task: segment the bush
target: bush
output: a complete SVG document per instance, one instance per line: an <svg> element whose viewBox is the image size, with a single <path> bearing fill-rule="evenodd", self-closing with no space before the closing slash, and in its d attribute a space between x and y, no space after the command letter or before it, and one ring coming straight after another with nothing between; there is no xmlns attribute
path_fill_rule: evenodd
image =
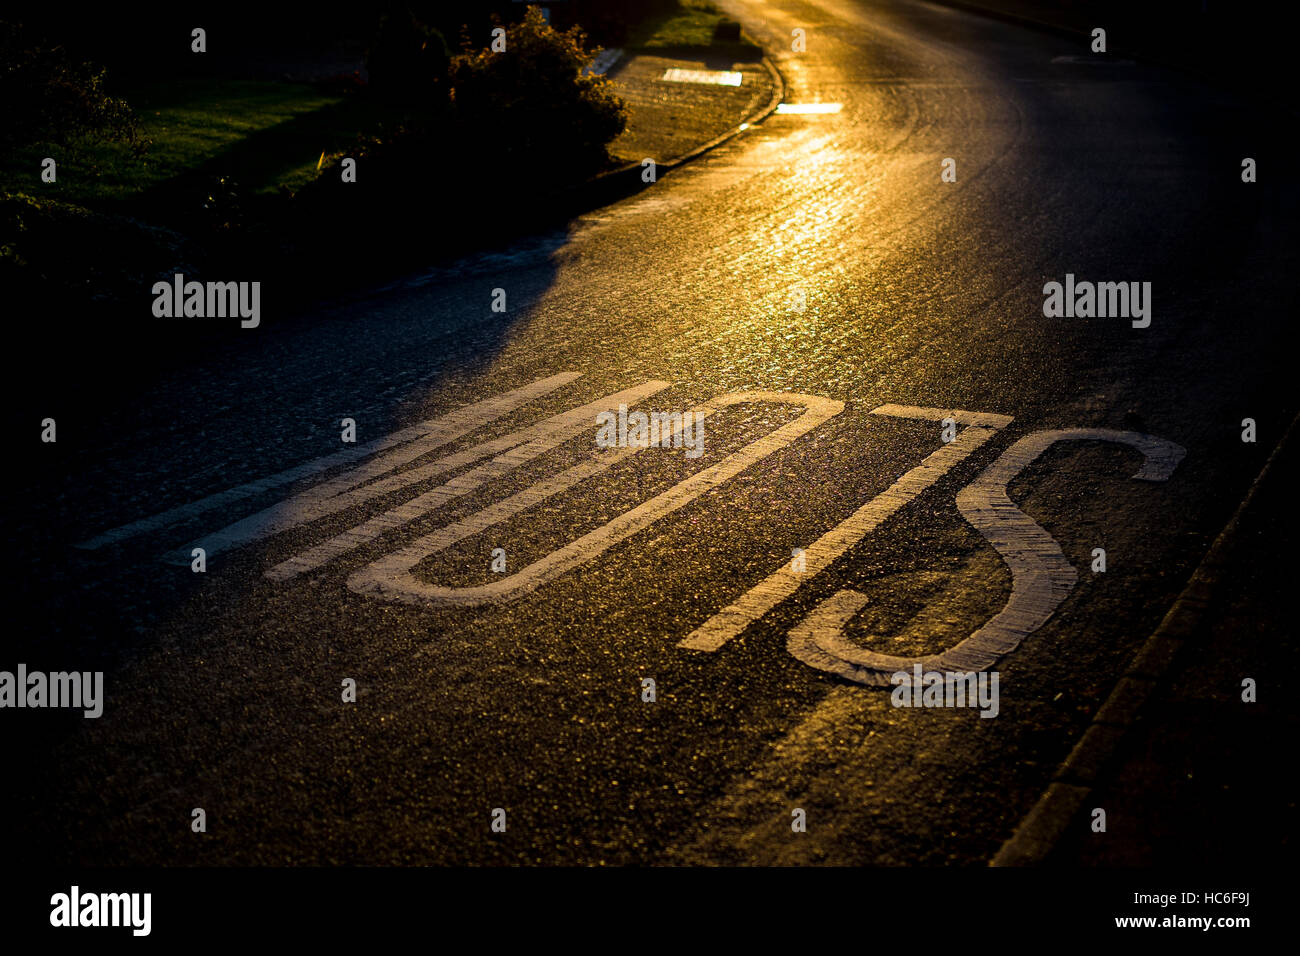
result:
<svg viewBox="0 0 1300 956"><path fill-rule="evenodd" d="M63 296L109 302L138 300L156 279L166 277L177 271L187 274L195 272L195 248L179 234L128 217L104 214L49 198L0 194L0 278L6 288L40 288Z"/></svg>
<svg viewBox="0 0 1300 956"><path fill-rule="evenodd" d="M88 63L78 63L69 58L63 48L42 45L18 24L0 21L0 111L5 117L0 126L0 142L7 146L25 146L40 142L68 143L93 137L131 144L142 148L147 142L141 134L130 107L124 100L109 96L104 89L105 72Z"/></svg>
<svg viewBox="0 0 1300 956"><path fill-rule="evenodd" d="M505 52L466 52L453 58L448 79L452 85L450 108L413 111L396 127L364 138L325 164L318 178L294 194L283 213L298 257L316 263L337 252L339 234L362 237L347 254L391 263L393 257L464 248L500 232L499 220L482 214L485 195L508 209L513 227L530 227L557 212L562 188L599 172L610 163L606 145L626 127L626 110L607 78L580 75L593 56L578 28L561 33L544 23L537 8L530 8L521 22L508 27ZM342 156L358 158L357 182L343 184L337 160Z"/></svg>
<svg viewBox="0 0 1300 956"><path fill-rule="evenodd" d="M627 111L608 78L581 74L596 52L586 47L584 32L576 26L562 33L545 23L538 7L530 6L522 20L508 29L505 52L494 52L489 48L457 55L452 61L450 74L454 111L457 121L471 141L491 148L498 165L522 161L563 172L566 178L582 178L610 163L606 146L626 128Z"/></svg>
<svg viewBox="0 0 1300 956"><path fill-rule="evenodd" d="M408 10L382 17L377 37L368 52L366 60L370 87L375 93L397 101L423 103L445 96L450 55L442 34L418 20Z"/></svg>

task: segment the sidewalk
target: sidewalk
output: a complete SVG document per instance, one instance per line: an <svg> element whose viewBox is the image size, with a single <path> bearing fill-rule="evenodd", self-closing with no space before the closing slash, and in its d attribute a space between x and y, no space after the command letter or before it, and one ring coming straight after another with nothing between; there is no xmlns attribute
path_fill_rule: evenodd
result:
<svg viewBox="0 0 1300 956"><path fill-rule="evenodd" d="M645 158L653 158L659 166L667 166L747 122L752 122L771 104L778 87L772 71L759 59L736 63L706 54L657 50L652 53L626 52L607 73L629 106L629 121L626 131L610 145L610 151L619 161L638 164ZM728 72L740 74L740 85L666 80L663 76L671 70L703 72L715 77Z"/></svg>
<svg viewBox="0 0 1300 956"><path fill-rule="evenodd" d="M1290 613L1295 584L1294 543L1300 539L1300 522L1289 496L1300 474L1300 436L1294 432L1281 445L1220 547L1213 549L1175 609L1157 636L1174 656L1159 679L1125 678L1150 685L1150 694L1134 719L1115 721L1117 743L1109 759L1099 758L1091 787L1057 783L1060 800L1056 808L1036 808L1038 845L1021 833L1004 848L999 862L1064 867L1223 867L1228 872L1282 858L1294 844L1295 798L1284 748L1300 729L1290 678L1300 664L1300 650ZM1106 833L1094 833L1090 825L1094 807L1106 809ZM1257 703L1242 702L1242 681L1250 677L1256 682ZM1059 828L1059 840L1047 835Z"/></svg>

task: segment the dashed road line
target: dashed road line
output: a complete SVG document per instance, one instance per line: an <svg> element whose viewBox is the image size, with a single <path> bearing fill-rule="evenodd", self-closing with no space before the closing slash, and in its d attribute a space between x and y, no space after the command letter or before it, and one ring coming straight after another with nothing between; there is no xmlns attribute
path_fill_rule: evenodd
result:
<svg viewBox="0 0 1300 956"><path fill-rule="evenodd" d="M782 103L777 108L775 112L782 115L802 115L835 114L841 112L843 107L843 103L822 103L800 104Z"/></svg>

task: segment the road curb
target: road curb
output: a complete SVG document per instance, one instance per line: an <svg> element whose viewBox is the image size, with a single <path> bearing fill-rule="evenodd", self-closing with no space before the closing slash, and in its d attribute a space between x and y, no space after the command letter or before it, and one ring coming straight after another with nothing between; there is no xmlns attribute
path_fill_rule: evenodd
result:
<svg viewBox="0 0 1300 956"><path fill-rule="evenodd" d="M510 242L532 233L539 233L579 215L624 199L654 184L641 181L641 162L632 162L594 177L553 190L538 199L538 212L509 235ZM674 169L694 160L718 147L774 113L784 99L786 90L785 79L770 57L764 54L760 60L773 82L773 92L766 104L748 114L740 123L718 136L678 156L656 165L658 170ZM330 299L368 296L377 288L390 288L415 271L414 265L382 280L367 282L361 287L331 294ZM469 247L439 253L433 257L433 262L453 262L481 251L484 247L472 243ZM298 307L305 312L317 300L309 299Z"/></svg>
<svg viewBox="0 0 1300 956"><path fill-rule="evenodd" d="M767 103L746 117L741 123L704 144L693 149L660 165L671 169L690 161L716 148L753 125L765 119L773 113L784 99L785 93L784 79L772 60L764 54L761 61L773 83L773 92ZM640 168L638 163L635 168Z"/></svg>
<svg viewBox="0 0 1300 956"><path fill-rule="evenodd" d="M1300 416L1295 416L1231 517L1156 630L1150 635L1056 773L1045 792L988 864L995 867L1041 865L1060 841L1092 793L1113 754L1132 729L1146 701L1168 673L1179 652L1193 637L1209 602L1230 541L1235 537L1242 519L1282 449L1293 439Z"/></svg>
<svg viewBox="0 0 1300 956"><path fill-rule="evenodd" d="M719 147L755 124L761 122L773 113L784 99L786 87L784 78L769 56L763 55L761 62L773 82L773 93L766 104L746 116L740 123L716 137L680 155L656 164L657 170L672 170L694 160ZM574 188L592 196L591 205L598 206L632 194L653 183L645 183L641 178L642 162L634 161L616 169L605 172Z"/></svg>

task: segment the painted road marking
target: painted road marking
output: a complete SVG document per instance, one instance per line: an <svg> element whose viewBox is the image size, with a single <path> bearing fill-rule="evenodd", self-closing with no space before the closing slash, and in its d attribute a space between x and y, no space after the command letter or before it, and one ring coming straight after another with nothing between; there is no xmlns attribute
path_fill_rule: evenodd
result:
<svg viewBox="0 0 1300 956"><path fill-rule="evenodd" d="M414 452L404 459L408 461L450 442L580 377L581 373L567 371L491 398L455 410L443 416L402 429L376 441L321 457L278 473L127 524L103 533L76 546L83 549L97 549L141 534L163 529L192 517L323 472L329 469L407 442L414 443L398 455Z"/></svg>
<svg viewBox="0 0 1300 956"><path fill-rule="evenodd" d="M684 506L761 459L785 447L844 410L843 402L816 396L787 393L752 392L723 395L693 411L707 415L725 406L749 402L768 402L805 405L806 411L798 418L598 528L560 548L505 579L477 587L454 588L423 582L414 577L412 568L423 559L461 539L513 515L578 482L602 462L585 463L488 508L471 517L426 536L352 574L347 585L356 592L407 603L440 606L451 605L475 605L514 600L569 571L589 562L617 544ZM624 450L632 454L643 449L633 448Z"/></svg>
<svg viewBox="0 0 1300 956"><path fill-rule="evenodd" d="M618 48L610 48L603 50L594 57L592 61L583 71L583 75L603 75L623 56L623 50Z"/></svg>
<svg viewBox="0 0 1300 956"><path fill-rule="evenodd" d="M95 548L170 524L360 457L401 447L198 540L209 554L231 549L354 506L484 458L492 459L417 497L368 520L269 569L265 577L282 581L316 568L487 484L566 442L608 408L638 402L672 385L651 380L407 471L388 473L581 376L564 372L362 445L103 533L79 547ZM788 634L788 650L806 664L862 684L887 685L890 675L919 663L924 670L979 671L989 667L1047 621L1072 590L1077 576L1050 535L1013 505L1005 491L1009 482L1054 443L1071 439L1125 443L1143 452L1144 462L1134 479L1165 482L1186 453L1179 445L1152 436L1101 429L1040 431L1019 440L956 497L960 513L993 545L1013 573L1012 593L1005 607L978 631L939 655L907 659L866 650L846 640L843 629L868 601L862 593L843 589L822 602ZM346 582L352 590L385 599L431 606L468 606L514 600L588 562L842 412L843 401L792 393L751 392L723 395L693 411L703 417L734 404L758 402L804 405L805 411L793 421L510 576L479 587L455 588L421 582L411 572L420 561L569 489L643 450L636 446L610 450L427 535L353 573ZM787 598L1010 423L1009 415L885 404L870 414L938 422L951 418L965 430L805 549L802 573L785 564L678 643L684 648L714 652ZM175 559L189 561L188 549Z"/></svg>
<svg viewBox="0 0 1300 956"><path fill-rule="evenodd" d="M965 428L954 441L937 450L805 550L805 571L796 573L788 562L751 589L736 602L715 614L678 644L682 648L713 652L796 592L801 586L844 554L887 518L931 486L952 468L1012 421L1011 417L994 414L888 405L873 410L872 414L937 421L950 417Z"/></svg>
<svg viewBox="0 0 1300 956"><path fill-rule="evenodd" d="M670 383L653 381L564 414L565 429L556 429L430 491L374 517L269 569L264 575L273 580L286 580L316 568L389 532L428 514L455 498L477 489L490 480L501 477L528 461L566 441L585 427L592 427L599 412L640 397L637 393L652 394L667 387ZM473 524L477 516L496 509L509 514L510 503L528 502L519 506L521 510L604 470L628 456L629 452L621 450L619 454L603 455L573 467L557 477L539 482L527 489L450 527L460 529ZM481 446L464 451L463 456L482 457ZM474 531L467 531L446 540L445 547Z"/></svg>
<svg viewBox="0 0 1300 956"><path fill-rule="evenodd" d="M566 442L591 423L600 411L634 404L670 386L668 381L651 381L554 416L536 424L376 482L356 487L405 463L429 449L419 448L414 455L406 449L368 464L232 524L189 545L172 556L174 563L190 563L192 547L203 547L209 557L335 513L493 455L499 456L405 505L400 510L410 516L398 521L397 508L320 546L336 556L424 513L446 503ZM343 541L356 537L354 545L343 547Z"/></svg>
<svg viewBox="0 0 1300 956"><path fill-rule="evenodd" d="M1134 479L1156 482L1166 482L1186 453L1185 449L1169 441L1142 434L1101 429L1074 429L1036 432L1017 441L956 497L961 515L992 544L1012 572L1012 592L1004 608L974 633L939 655L908 657L887 655L856 646L844 637L844 626L868 603L866 594L843 589L821 603L789 633L787 646L792 655L809 665L863 685L889 686L891 675L919 664L924 672L976 672L989 668L1045 623L1073 589L1078 577L1054 538L1013 504L1007 493L1008 483L1057 441L1090 440L1127 444L1143 452L1144 462Z"/></svg>
<svg viewBox="0 0 1300 956"><path fill-rule="evenodd" d="M709 84L739 87L742 82L742 73L733 71L718 71L672 68L666 70L660 80L664 81Z"/></svg>
<svg viewBox="0 0 1300 956"><path fill-rule="evenodd" d="M797 104L783 103L777 106L776 114L797 115L832 114L842 112L842 103L825 103Z"/></svg>

